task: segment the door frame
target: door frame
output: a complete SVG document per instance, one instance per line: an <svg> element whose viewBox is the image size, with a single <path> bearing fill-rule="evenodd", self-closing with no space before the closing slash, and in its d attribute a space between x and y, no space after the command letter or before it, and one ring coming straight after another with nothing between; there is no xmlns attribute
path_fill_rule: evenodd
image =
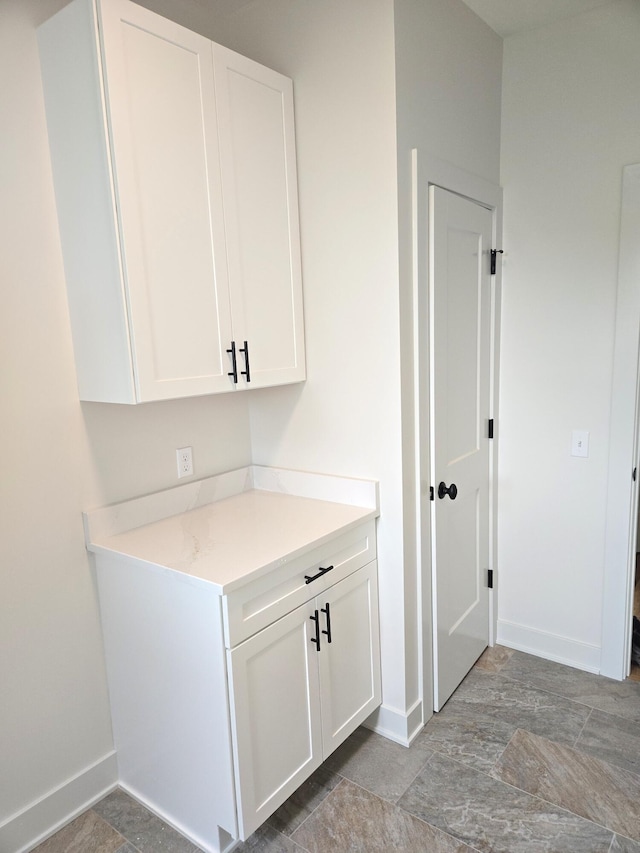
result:
<svg viewBox="0 0 640 853"><path fill-rule="evenodd" d="M411 151L412 235L413 390L416 474L415 499L417 509L416 544L418 579L419 652L420 686L424 724L433 712L433 641L432 596L433 568L431 555L430 446L430 388L429 283L430 266L429 247L429 188L432 184L464 197L492 211L492 247L502 248L503 195L501 187L419 149ZM497 628L497 513L498 485L497 477L499 430L499 359L502 279L502 264L498 263L492 280L491 301L490 411L494 421L494 437L490 447L489 498L489 562L494 574L494 585L489 598L489 643L494 645Z"/></svg>
<svg viewBox="0 0 640 853"><path fill-rule="evenodd" d="M639 459L640 395L640 251L637 246L637 236L640 231L640 163L623 167L622 190L615 337L611 403L603 592L600 674L619 680L624 679L629 674L638 505L638 481L633 482L631 474Z"/></svg>

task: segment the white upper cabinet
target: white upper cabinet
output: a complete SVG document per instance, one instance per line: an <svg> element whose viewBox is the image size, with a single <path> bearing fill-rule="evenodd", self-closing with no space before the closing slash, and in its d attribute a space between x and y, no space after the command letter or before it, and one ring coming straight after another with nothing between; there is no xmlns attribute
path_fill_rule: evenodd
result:
<svg viewBox="0 0 640 853"><path fill-rule="evenodd" d="M183 397L304 380L305 375L293 117L291 81L127 0L75 0L40 28L39 40L53 170L81 400L128 403Z"/></svg>

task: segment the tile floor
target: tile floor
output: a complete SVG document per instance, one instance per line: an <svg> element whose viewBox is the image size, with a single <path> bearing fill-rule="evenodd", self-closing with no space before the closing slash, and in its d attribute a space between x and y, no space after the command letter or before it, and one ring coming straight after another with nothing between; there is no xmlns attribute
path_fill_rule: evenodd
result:
<svg viewBox="0 0 640 853"><path fill-rule="evenodd" d="M400 853L462 853L472 851L503 853L640 853L640 682L616 682L496 646L485 653L443 709L407 749L360 728L325 763L249 840L235 849L240 853ZM118 789L38 847L38 853L197 853L195 847Z"/></svg>

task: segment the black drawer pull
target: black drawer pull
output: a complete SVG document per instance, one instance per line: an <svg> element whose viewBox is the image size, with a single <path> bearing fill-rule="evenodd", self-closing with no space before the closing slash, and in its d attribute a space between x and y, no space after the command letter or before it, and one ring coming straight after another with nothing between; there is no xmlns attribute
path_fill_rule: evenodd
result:
<svg viewBox="0 0 640 853"><path fill-rule="evenodd" d="M326 615L326 630L322 630L322 634L327 635L327 642L330 643L332 642L331 633L330 608L329 602L328 601L325 608L321 608L321 612Z"/></svg>
<svg viewBox="0 0 640 853"><path fill-rule="evenodd" d="M317 609L313 612L315 613L308 618L315 622L315 626L316 636L311 638L311 642L316 645L316 650L320 652L320 644L319 621L319 614Z"/></svg>
<svg viewBox="0 0 640 853"><path fill-rule="evenodd" d="M227 353L231 355L232 365L232 371L228 372L228 376L233 377L233 381L236 385L238 381L236 346L235 341L231 341L231 348L226 350Z"/></svg>
<svg viewBox="0 0 640 853"><path fill-rule="evenodd" d="M249 354L248 343L245 339L244 343L244 347L239 347L239 352L244 353L245 363L245 370L239 372L246 377L246 381L248 384L251 380L250 373Z"/></svg>
<svg viewBox="0 0 640 853"><path fill-rule="evenodd" d="M319 567L318 573L316 575L312 576L305 575L305 584L308 584L316 580L333 569L335 567L332 565L325 568Z"/></svg>

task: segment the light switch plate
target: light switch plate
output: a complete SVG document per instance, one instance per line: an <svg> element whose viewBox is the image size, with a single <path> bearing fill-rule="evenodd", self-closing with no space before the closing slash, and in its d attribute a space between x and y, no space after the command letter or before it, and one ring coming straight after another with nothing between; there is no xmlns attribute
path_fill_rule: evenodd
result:
<svg viewBox="0 0 640 853"><path fill-rule="evenodd" d="M575 457L589 457L589 431L583 430L573 430L572 435L571 455Z"/></svg>

